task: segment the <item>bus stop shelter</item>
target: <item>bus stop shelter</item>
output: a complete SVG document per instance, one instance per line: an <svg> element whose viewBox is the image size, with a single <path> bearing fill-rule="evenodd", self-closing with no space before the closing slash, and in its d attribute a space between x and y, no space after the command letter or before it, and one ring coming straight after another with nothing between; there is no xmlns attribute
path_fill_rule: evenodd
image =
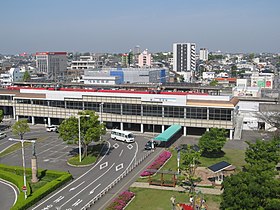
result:
<svg viewBox="0 0 280 210"><path fill-rule="evenodd" d="M170 145L176 140L176 136L179 132L181 130L182 126L180 125L174 124L176 125L173 125L168 128L163 132L154 138L153 140L159 142L161 146L162 146L166 147Z"/></svg>

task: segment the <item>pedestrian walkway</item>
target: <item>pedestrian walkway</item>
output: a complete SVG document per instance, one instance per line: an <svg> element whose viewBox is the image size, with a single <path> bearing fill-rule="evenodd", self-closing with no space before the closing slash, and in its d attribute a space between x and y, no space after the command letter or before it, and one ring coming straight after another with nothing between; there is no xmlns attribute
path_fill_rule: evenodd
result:
<svg viewBox="0 0 280 210"><path fill-rule="evenodd" d="M172 187L168 187L152 185L149 185L149 183L143 182L135 182L130 186L132 187L145 188L150 189L167 190L179 191L180 192L186 191L186 188L180 186ZM223 191L219 189L215 188L211 188L195 187L195 191L198 192L200 192L204 194L221 195Z"/></svg>

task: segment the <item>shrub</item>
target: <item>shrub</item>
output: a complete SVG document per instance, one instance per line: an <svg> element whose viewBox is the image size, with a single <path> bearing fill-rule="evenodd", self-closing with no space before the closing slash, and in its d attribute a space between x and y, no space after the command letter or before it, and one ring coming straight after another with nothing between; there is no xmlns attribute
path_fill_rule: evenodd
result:
<svg viewBox="0 0 280 210"><path fill-rule="evenodd" d="M171 152L167 151L165 151L161 153L154 162L147 167L147 169L152 169L157 170L161 168L164 164L171 156ZM146 171L144 171L139 175L142 177L144 177L149 176L154 174L156 172L153 172L145 170Z"/></svg>
<svg viewBox="0 0 280 210"><path fill-rule="evenodd" d="M44 175L42 176L48 175L48 177L52 177L54 179L43 186L31 194L30 195L31 191L29 183L27 181L27 193L28 197L25 201L24 194L21 190L20 191L20 193L16 203L11 209L12 210L21 210L26 209L31 206L37 202L45 196L67 182L72 179L72 175L66 172L61 172L49 170L38 170L38 174ZM8 166L1 164L0 165L0 178L4 179L14 184L18 187L18 189L21 189L23 185L23 181L22 177L23 171L22 167L16 166ZM26 174L31 174L31 170L30 168L26 168Z"/></svg>
<svg viewBox="0 0 280 210"><path fill-rule="evenodd" d="M116 199L114 199L113 203L110 204L109 207L105 208L108 210L123 210L125 207L129 202L135 195L133 192L127 191L122 192Z"/></svg>

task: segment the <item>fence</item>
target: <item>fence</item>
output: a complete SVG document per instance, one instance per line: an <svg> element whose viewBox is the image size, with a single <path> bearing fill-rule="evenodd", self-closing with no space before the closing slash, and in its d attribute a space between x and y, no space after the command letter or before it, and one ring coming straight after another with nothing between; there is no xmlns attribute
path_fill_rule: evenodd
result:
<svg viewBox="0 0 280 210"><path fill-rule="evenodd" d="M104 195L111 189L121 180L136 167L149 156L152 152L153 151L149 151L137 161L136 161L130 166L118 177L110 184L97 195L91 200L83 207L82 206L81 210L85 210L89 208L93 205ZM136 160L136 157L135 158Z"/></svg>

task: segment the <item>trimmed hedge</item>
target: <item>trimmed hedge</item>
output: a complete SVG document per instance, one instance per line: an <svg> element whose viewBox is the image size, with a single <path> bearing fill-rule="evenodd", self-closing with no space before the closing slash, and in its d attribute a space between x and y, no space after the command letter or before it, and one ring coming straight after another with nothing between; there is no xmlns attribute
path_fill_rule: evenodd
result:
<svg viewBox="0 0 280 210"><path fill-rule="evenodd" d="M67 182L72 179L72 175L66 172L62 172L49 170L38 170L38 174L45 175L49 177L53 177L54 179L53 181L49 182L31 194L30 195L31 190L29 185L27 182L27 194L28 196L26 200L24 198L24 194L21 190L23 183L22 175L23 173L22 167L14 166L8 166L0 164L0 176L1 178L13 183L14 184L19 188L21 192L20 193L18 199L16 203L11 209L12 210L22 210L26 209L30 207L36 203L44 197L58 188L63 185ZM29 168L27 169L26 170L26 174L31 174L31 169Z"/></svg>

